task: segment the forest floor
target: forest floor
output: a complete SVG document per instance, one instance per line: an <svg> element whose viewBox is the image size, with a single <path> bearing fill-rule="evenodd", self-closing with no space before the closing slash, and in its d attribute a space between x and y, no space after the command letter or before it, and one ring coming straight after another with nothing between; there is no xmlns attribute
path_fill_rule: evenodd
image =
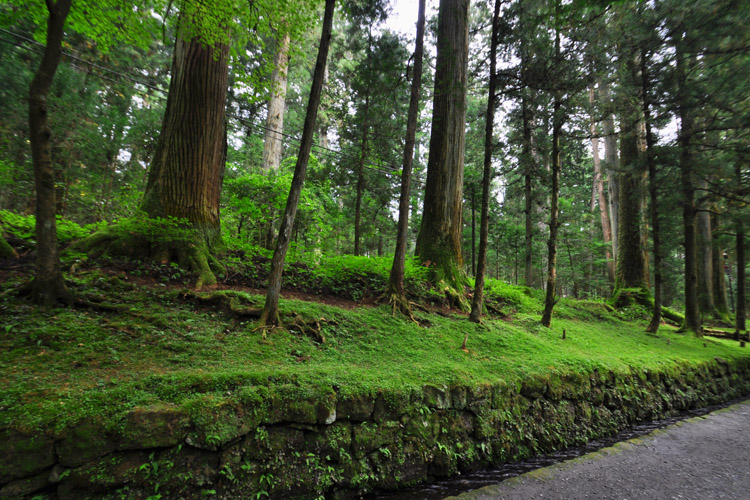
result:
<svg viewBox="0 0 750 500"><path fill-rule="evenodd" d="M657 369L692 362L750 356L750 352L731 339L697 338L680 334L666 324L657 335L643 333L649 317L639 310L609 312L601 300L561 300L556 306L552 329L541 327L542 295L526 288L495 283L491 296L496 313L481 324L468 323L465 314L440 304L437 298L414 311L418 324L378 303L378 281L367 273L349 276L341 268L328 274L344 275L342 281L326 281L330 293L315 291L314 276L301 279L298 271L296 285L285 289L280 309L288 327L262 335L256 328L254 314L264 301L257 277L238 274L212 290L197 292L189 289L190 279L176 266L123 261L65 262L71 290L91 305L42 310L14 293L33 271L33 261L28 257L0 263L0 428L60 430L86 416L97 415L114 426L132 407L165 404L201 410L240 397L243 388L298 386L313 396L333 389L340 394L374 393L391 388L420 388L425 384L481 384L503 379L512 384L534 374L588 372L594 369L628 371L632 367ZM468 351L459 349L466 332L469 336ZM213 293L227 300L207 300Z"/></svg>

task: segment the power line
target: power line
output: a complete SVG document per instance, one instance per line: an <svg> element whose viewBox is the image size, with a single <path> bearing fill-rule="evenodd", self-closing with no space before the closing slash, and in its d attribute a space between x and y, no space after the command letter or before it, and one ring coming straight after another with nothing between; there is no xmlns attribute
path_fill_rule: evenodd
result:
<svg viewBox="0 0 750 500"><path fill-rule="evenodd" d="M71 60L78 61L89 66L125 79L161 94L168 94L166 90L105 66L90 62L63 50L63 55ZM234 119L246 126L270 132L288 140L284 142L289 145L290 141L300 144L301 139L293 135L278 131L261 124L253 122L240 116L227 112L227 117ZM361 157L357 154L350 154L314 143L313 147L330 157L334 157L342 160L359 161ZM389 176L400 177L400 167L379 161L376 166L364 164L364 168L382 173ZM2 28L0 28L0 33L4 33L39 47L45 47L40 43L27 37ZM115 79L76 65L66 60L73 67L84 72L115 83L122 83ZM18 44L6 39L0 38L0 41L39 55L43 54L41 50ZM413 177L412 182L424 188L424 183L419 179ZM159 100L167 100L166 95L152 95ZM133 89L137 92L142 93L137 89ZM379 166L388 169L377 168ZM260 133L255 136L260 137Z"/></svg>

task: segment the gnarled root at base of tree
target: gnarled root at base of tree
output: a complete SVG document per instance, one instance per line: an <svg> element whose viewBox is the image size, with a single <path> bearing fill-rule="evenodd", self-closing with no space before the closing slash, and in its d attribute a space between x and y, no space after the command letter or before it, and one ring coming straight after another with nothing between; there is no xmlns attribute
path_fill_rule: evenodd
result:
<svg viewBox="0 0 750 500"><path fill-rule="evenodd" d="M405 293L400 292L391 286L388 286L386 292L381 296L380 301L387 303L391 306L392 312L394 316L397 312L407 317L412 321L418 324L420 324L414 316L412 310L413 303L409 301Z"/></svg>
<svg viewBox="0 0 750 500"><path fill-rule="evenodd" d="M149 259L159 262L176 262L185 269L198 275L194 286L198 289L217 282L215 273L225 272L224 266L214 257L208 244L197 235L193 241L154 241L144 234L121 231L114 226L101 230L75 244L74 249L87 253L92 259L103 255L122 256L130 258Z"/></svg>
<svg viewBox="0 0 750 500"><path fill-rule="evenodd" d="M262 309L256 306L253 300L246 293L230 290L216 291L208 293L197 293L189 290L180 293L180 298L192 300L199 303L218 307L238 318L261 318Z"/></svg>
<svg viewBox="0 0 750 500"><path fill-rule="evenodd" d="M607 305L613 310L631 305L638 304L647 308L653 312L654 306L654 300L649 291L644 289L636 288L623 288L615 290L615 292ZM661 311L661 315L664 320L672 322L676 326L682 325L685 319L683 315L667 307L662 306Z"/></svg>
<svg viewBox="0 0 750 500"><path fill-rule="evenodd" d="M441 280L438 284L438 288L442 290L448 302L449 307L459 309L463 312L470 312L470 306L464 294L455 288L446 283L445 281Z"/></svg>
<svg viewBox="0 0 750 500"><path fill-rule="evenodd" d="M68 288L64 280L60 275L59 279L40 281L36 278L22 285L17 291L18 295L30 297L33 302L47 308L55 307L59 302L67 306L71 306L76 303L76 299L74 295Z"/></svg>

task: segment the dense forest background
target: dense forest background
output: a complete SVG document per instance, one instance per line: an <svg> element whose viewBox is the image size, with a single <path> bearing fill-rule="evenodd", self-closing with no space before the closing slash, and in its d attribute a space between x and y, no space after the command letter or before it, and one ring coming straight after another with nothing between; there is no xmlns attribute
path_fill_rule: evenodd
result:
<svg viewBox="0 0 750 500"><path fill-rule="evenodd" d="M433 200L452 196L441 183L430 196L430 157L458 151L464 155L447 166L458 182L458 247L450 251L461 269L446 283L467 293L484 259L479 255L483 198L487 201L486 276L547 291L552 308L556 296L632 300L686 311L685 318L669 311L690 329L699 331L701 318L727 322L737 313L737 329L744 329L745 235L749 179L750 85L750 5L745 0L573 1L442 1L429 5L408 210L407 253L428 269L436 264L428 255L420 231ZM0 2L0 217L5 239L14 244L39 209L41 172L34 162L34 84L49 54L55 17L68 3L59 40L61 57L45 99L55 218L59 229L71 221L82 227L76 238L94 234L79 251L115 253L118 240L128 254L170 260L225 280L227 261L273 257L301 147L322 27L323 2L307 0L240 2L217 0L210 8L198 2L49 2ZM337 256L380 257L390 262L395 250L409 106L415 67L414 41L385 28L391 7L385 0L341 0L335 12L304 186L291 230L286 260L312 265ZM457 93L464 103L463 132L444 140L441 154L435 132L450 125L436 119L441 96ZM154 250L155 239L179 240L183 222L198 233L208 253L185 257L178 248ZM206 170L173 190L186 207L174 208L164 194L189 168ZM440 57L459 60L466 51L464 78L447 78ZM143 243L121 237L139 231L150 234L150 251L141 251ZM461 29L461 8L470 12ZM440 27L456 19L457 30ZM485 178L490 196L482 197Z"/></svg>

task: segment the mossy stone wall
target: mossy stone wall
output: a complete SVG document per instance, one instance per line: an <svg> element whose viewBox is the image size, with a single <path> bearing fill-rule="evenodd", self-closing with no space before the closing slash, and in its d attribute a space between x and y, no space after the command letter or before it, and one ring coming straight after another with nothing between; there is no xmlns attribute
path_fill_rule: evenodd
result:
<svg viewBox="0 0 750 500"><path fill-rule="evenodd" d="M211 395L191 407L154 406L130 411L115 428L92 419L80 423L55 436L41 432L30 436L11 429L0 430L3 453L0 458L0 498L29 498L40 494L59 499L110 498L261 498L280 499L353 498L377 488L397 488L545 453L616 432L639 421L662 418L684 410L720 403L750 394L750 359L728 360L717 358L699 365L679 364L652 371L569 373L526 378L521 384L503 382L473 386L425 386L419 390L384 390L375 394L340 395L330 387L311 397L300 397L293 387L271 393L265 388L244 388L234 402L211 403Z"/></svg>

